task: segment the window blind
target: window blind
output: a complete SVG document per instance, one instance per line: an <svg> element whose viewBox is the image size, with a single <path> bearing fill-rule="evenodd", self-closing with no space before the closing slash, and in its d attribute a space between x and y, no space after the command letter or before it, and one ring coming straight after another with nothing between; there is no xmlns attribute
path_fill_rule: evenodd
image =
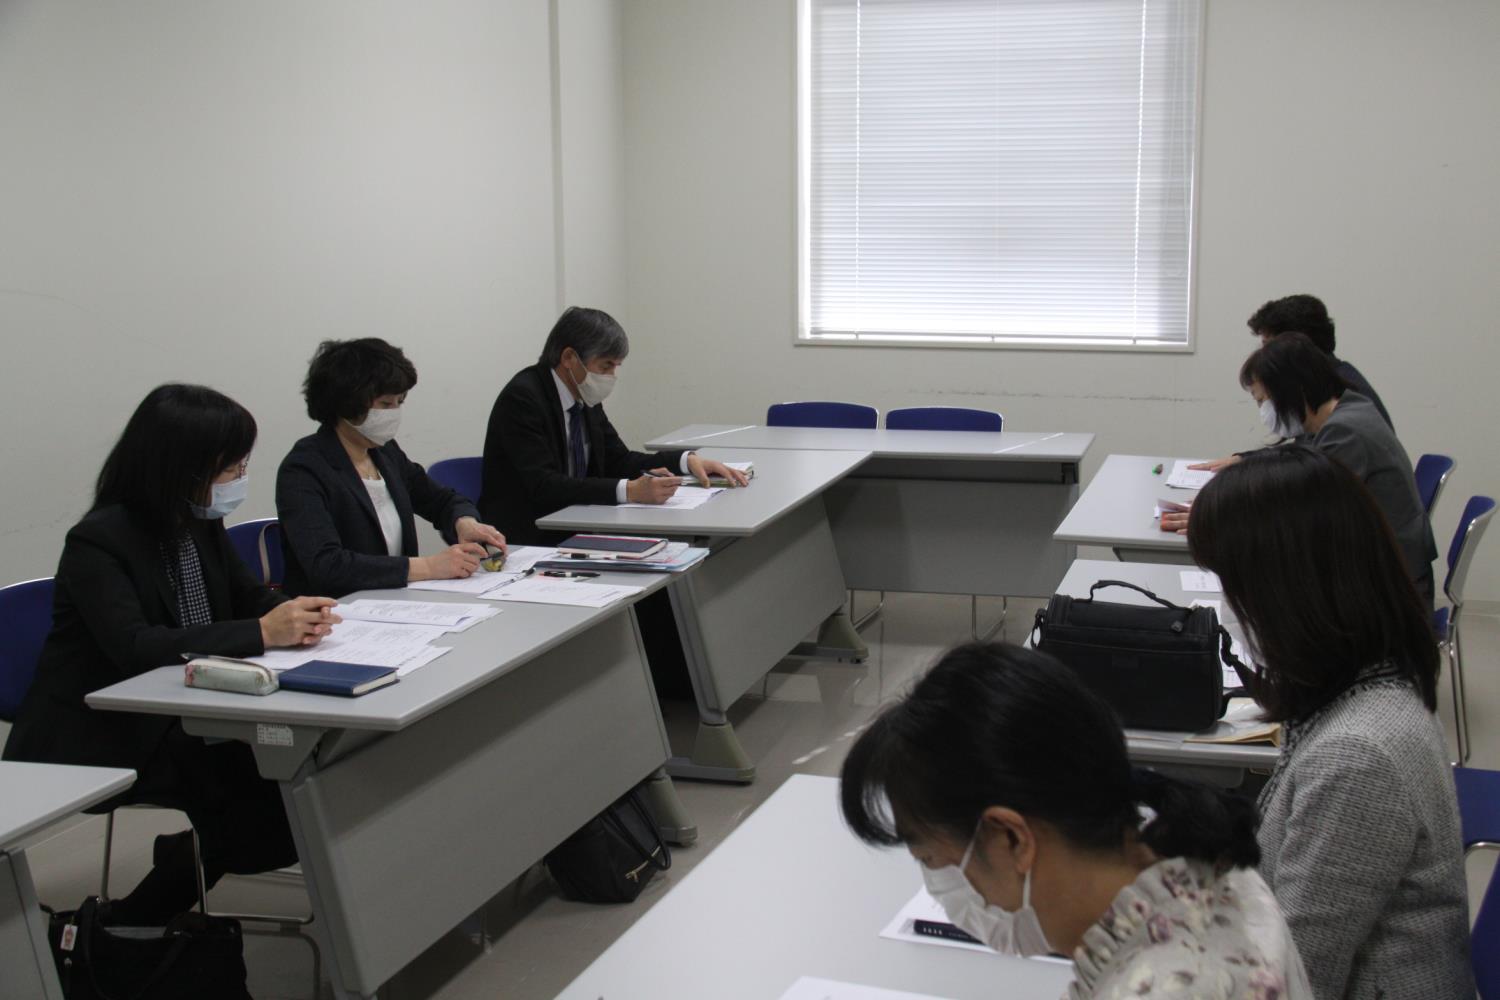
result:
<svg viewBox="0 0 1500 1000"><path fill-rule="evenodd" d="M803 0L801 67L800 339L817 342L1165 346L1187 344L1191 299L1192 220L1201 0Z"/></svg>

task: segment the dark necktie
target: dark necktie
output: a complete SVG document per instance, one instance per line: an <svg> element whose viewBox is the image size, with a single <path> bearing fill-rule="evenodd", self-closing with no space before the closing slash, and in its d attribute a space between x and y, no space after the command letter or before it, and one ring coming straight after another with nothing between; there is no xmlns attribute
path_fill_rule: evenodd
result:
<svg viewBox="0 0 1500 1000"><path fill-rule="evenodd" d="M583 414L584 406L579 402L575 402L569 409L569 449L573 476L579 478L586 477L587 468L584 441Z"/></svg>

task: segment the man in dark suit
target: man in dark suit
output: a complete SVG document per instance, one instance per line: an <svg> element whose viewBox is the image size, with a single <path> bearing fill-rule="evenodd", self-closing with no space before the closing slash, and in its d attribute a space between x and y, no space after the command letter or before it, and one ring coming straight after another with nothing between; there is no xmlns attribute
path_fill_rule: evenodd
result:
<svg viewBox="0 0 1500 1000"><path fill-rule="evenodd" d="M513 542L551 545L564 536L537 529L537 519L574 504L663 503L673 495L685 475L706 484L710 476L744 486L745 474L691 452L669 451L654 454L631 451L622 441L601 407L629 350L627 335L614 319L600 310L572 307L565 311L550 332L538 363L517 373L499 394L490 415L484 449L482 491L479 504L481 516Z"/></svg>

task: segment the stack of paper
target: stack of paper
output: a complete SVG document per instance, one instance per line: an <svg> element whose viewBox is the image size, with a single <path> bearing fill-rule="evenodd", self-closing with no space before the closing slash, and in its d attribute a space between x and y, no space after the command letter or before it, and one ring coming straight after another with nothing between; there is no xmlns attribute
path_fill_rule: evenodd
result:
<svg viewBox="0 0 1500 1000"><path fill-rule="evenodd" d="M1194 570L1181 570L1180 575L1181 589L1187 592L1222 593L1222 586L1217 575L1211 572Z"/></svg>
<svg viewBox="0 0 1500 1000"><path fill-rule="evenodd" d="M694 509L704 504L711 498L725 491L722 487L704 487L684 484L678 487L675 493L662 504L653 504L630 502L618 506L628 508L666 509L681 510Z"/></svg>
<svg viewBox="0 0 1500 1000"><path fill-rule="evenodd" d="M500 613L500 609L490 605L478 604L389 600L360 599L339 604L337 613L346 621L354 620L372 622L441 626L451 632L462 632L481 621Z"/></svg>
<svg viewBox="0 0 1500 1000"><path fill-rule="evenodd" d="M1213 477L1215 472L1207 470L1196 470L1188 467L1195 464L1202 464L1203 460L1193 459L1177 460L1166 480L1166 485L1173 488L1197 490L1206 485Z"/></svg>
<svg viewBox="0 0 1500 1000"><path fill-rule="evenodd" d="M640 591L642 587L604 585L573 579L561 579L538 576L531 576L516 581L487 595L488 599L526 603L552 604L600 608Z"/></svg>
<svg viewBox="0 0 1500 1000"><path fill-rule="evenodd" d="M448 647L436 646L432 643L444 635L448 628L440 625L417 625L347 620L334 626L330 634L315 646L273 650L249 660L278 672L318 659L374 666L394 666L402 676L425 665L448 651Z"/></svg>

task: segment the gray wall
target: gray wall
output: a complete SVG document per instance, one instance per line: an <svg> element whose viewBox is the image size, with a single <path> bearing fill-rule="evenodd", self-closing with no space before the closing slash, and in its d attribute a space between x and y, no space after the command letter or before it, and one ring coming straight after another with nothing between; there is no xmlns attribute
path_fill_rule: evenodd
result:
<svg viewBox="0 0 1500 1000"><path fill-rule="evenodd" d="M1466 494L1500 490L1493 377L1500 364L1495 271L1500 255L1495 163L1499 162L1500 4L1358 0L1208 4L1204 66L1195 353L1178 355L795 346L795 3L791 0L634 0L624 6L628 286L634 354L611 410L636 435L702 420L759 422L769 402L801 398L848 398L887 408L924 402L999 408L1013 428L1096 431L1094 465L1109 451L1216 455L1260 441L1256 411L1235 383L1238 364L1254 345L1243 321L1265 299L1303 290L1324 296L1339 323L1341 353L1356 363L1382 393L1410 452L1447 450L1460 464L1434 525L1445 547ZM1500 599L1500 552L1492 551L1474 566L1470 597ZM631 376L660 391L631 391Z"/></svg>

